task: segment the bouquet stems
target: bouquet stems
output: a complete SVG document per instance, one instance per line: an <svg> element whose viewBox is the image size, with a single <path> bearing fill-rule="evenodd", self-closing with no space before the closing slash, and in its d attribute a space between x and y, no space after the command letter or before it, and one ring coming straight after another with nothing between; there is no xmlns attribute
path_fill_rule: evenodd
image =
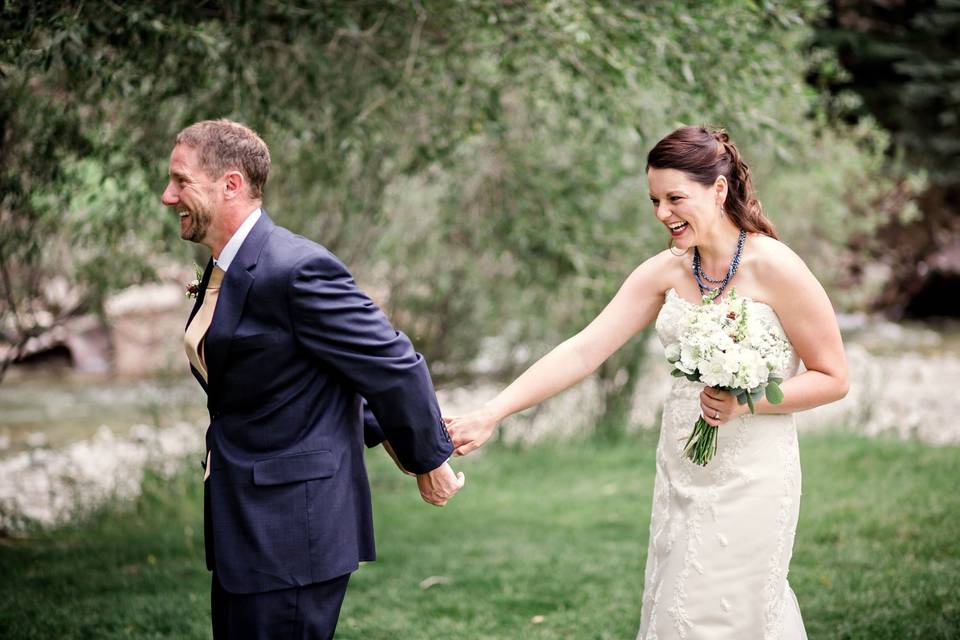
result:
<svg viewBox="0 0 960 640"><path fill-rule="evenodd" d="M710 426L701 415L698 419L684 447L684 454L697 465L706 466L715 454L717 450L717 427Z"/></svg>

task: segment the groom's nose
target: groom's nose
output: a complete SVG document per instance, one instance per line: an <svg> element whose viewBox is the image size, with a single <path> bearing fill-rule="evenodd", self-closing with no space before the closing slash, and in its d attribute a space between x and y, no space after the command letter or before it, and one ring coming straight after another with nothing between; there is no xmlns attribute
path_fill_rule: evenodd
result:
<svg viewBox="0 0 960 640"><path fill-rule="evenodd" d="M170 181L161 195L161 202L167 206L173 206L179 203L179 199L176 193L175 185Z"/></svg>

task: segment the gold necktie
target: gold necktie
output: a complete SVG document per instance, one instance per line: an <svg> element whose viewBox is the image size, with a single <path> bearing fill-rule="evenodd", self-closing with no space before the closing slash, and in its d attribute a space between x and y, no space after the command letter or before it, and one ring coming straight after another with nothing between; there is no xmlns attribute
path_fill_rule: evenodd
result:
<svg viewBox="0 0 960 640"><path fill-rule="evenodd" d="M191 364L198 370L205 381L209 383L203 350L204 338L211 324L217 302L219 291L225 272L216 265L212 272L206 288L202 305L191 321L184 335L184 343L187 356Z"/></svg>

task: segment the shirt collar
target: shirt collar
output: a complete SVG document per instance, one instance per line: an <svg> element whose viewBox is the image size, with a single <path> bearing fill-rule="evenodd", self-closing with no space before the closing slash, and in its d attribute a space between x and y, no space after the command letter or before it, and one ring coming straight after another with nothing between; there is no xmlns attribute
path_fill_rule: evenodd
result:
<svg viewBox="0 0 960 640"><path fill-rule="evenodd" d="M214 260L214 265L226 272L252 228L261 216L262 210L259 207L250 213L241 225L231 237L221 251L219 258Z"/></svg>

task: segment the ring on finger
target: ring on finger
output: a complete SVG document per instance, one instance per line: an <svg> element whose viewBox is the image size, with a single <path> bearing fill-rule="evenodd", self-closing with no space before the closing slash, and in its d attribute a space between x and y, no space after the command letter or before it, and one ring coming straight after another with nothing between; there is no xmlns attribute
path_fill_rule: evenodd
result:
<svg viewBox="0 0 960 640"><path fill-rule="evenodd" d="M715 410L713 418L715 419L715 420L720 418L720 412Z"/></svg>

